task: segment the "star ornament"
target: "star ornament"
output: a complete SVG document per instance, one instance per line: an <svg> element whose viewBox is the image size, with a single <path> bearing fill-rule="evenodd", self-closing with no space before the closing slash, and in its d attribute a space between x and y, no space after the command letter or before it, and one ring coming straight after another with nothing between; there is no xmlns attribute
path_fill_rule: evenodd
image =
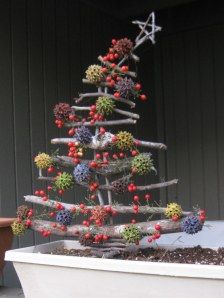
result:
<svg viewBox="0 0 224 298"><path fill-rule="evenodd" d="M155 43L155 33L162 30L162 27L158 26L156 26L155 21L155 14L153 11L148 17L146 21L147 22L137 21L139 20L133 21L132 22L132 23L138 25L138 26L141 30L139 34L136 38L135 40L136 46L138 46L143 43L147 40L150 40L154 45Z"/></svg>

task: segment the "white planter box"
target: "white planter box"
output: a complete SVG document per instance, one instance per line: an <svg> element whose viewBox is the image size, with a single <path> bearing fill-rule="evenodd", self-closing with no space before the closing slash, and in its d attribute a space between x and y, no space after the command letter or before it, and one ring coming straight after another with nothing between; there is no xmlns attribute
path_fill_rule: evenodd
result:
<svg viewBox="0 0 224 298"><path fill-rule="evenodd" d="M82 248L77 241L63 240L46 244L8 251L6 254L6 260L12 261L21 282L23 289L26 298L58 298L64 297L68 298L72 297L83 298L105 298L109 297L118 298L136 298L140 297L159 298L181 297L182 298L211 297L213 298L224 297L224 266L197 265L160 263L90 258L42 254L48 252L57 247L62 246L69 248ZM171 244L169 243L160 244L162 246ZM224 231L224 226L222 222L222 228ZM197 237L201 237L199 233ZM212 241L212 237L208 238ZM201 232L202 235L206 232Z"/></svg>

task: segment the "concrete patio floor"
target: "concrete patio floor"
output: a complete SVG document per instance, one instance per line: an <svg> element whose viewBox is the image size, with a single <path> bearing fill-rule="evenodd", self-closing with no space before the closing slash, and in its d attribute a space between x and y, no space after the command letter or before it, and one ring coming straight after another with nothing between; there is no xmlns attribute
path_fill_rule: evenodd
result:
<svg viewBox="0 0 224 298"><path fill-rule="evenodd" d="M24 295L22 289L18 288L14 288L0 287L0 297L3 298L14 298L18 297L20 298L24 298Z"/></svg>

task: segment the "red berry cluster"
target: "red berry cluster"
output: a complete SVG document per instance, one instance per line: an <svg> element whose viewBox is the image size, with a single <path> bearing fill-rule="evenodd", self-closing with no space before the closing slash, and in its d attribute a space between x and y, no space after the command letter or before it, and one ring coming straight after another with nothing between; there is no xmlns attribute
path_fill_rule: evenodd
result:
<svg viewBox="0 0 224 298"><path fill-rule="evenodd" d="M68 156L73 158L74 165L75 164L81 163L80 162L80 160L83 156L83 148L81 147L80 146L79 142L68 142L68 147L69 149L67 154ZM73 129L72 135L76 134L75 133L75 130Z"/></svg>

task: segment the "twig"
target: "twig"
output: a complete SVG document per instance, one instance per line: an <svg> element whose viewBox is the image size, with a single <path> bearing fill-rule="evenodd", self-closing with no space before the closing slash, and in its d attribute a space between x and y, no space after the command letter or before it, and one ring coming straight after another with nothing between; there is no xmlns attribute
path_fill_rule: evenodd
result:
<svg viewBox="0 0 224 298"><path fill-rule="evenodd" d="M125 119L118 120L102 121L97 121L93 124L90 122L77 122L65 123L65 126L67 127L71 127L88 126L93 126L91 127L100 126L110 126L115 125L132 124L136 124L136 120L130 119L132 118L129 118Z"/></svg>

